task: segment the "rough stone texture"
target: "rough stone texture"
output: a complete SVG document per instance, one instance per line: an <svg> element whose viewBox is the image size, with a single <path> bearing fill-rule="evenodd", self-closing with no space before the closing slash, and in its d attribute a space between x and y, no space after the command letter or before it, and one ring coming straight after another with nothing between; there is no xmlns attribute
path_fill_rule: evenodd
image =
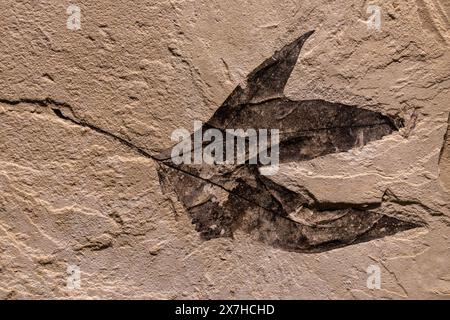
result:
<svg viewBox="0 0 450 320"><path fill-rule="evenodd" d="M449 6L445 0L341 1L134 1L76 1L81 8L82 28L78 32L66 29L68 1L2 1L0 25L0 225L0 298L356 298L450 298L450 217L448 124L450 95ZM174 192L163 192L157 170L160 165L153 157L172 146L171 131L183 127L191 131L194 120L208 121L230 93L260 63L284 45L310 30L316 30L304 47L283 94L294 101L319 99L401 117L406 121L402 129L376 141L344 153L330 154L307 161L284 163L271 181L298 194L307 190L319 203L379 204L379 214L423 221L426 225L386 237L325 252L305 254L271 247L238 230L232 237L203 240L191 225L190 218ZM381 31L367 29L367 4L379 4L382 15ZM372 264L381 267L382 289L368 290L366 268ZM81 270L81 287L75 291L66 288L67 265L78 265Z"/></svg>

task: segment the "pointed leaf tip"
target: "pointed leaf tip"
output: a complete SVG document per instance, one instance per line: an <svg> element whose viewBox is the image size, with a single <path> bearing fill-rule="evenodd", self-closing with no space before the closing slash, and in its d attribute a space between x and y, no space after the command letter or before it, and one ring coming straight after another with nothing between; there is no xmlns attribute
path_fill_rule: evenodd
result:
<svg viewBox="0 0 450 320"><path fill-rule="evenodd" d="M248 91L247 94L247 102L258 101L275 97L279 97L283 96L283 92L286 84L297 62L299 55L304 43L314 33L314 29L304 34L300 37L288 44L278 51L275 52L271 57L267 59L250 73L247 78Z"/></svg>

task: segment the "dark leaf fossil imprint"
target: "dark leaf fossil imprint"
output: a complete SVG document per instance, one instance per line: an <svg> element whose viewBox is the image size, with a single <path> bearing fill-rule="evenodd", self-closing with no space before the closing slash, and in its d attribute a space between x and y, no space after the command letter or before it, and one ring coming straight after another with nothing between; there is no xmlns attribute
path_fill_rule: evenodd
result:
<svg viewBox="0 0 450 320"><path fill-rule="evenodd" d="M372 207L365 205L326 204L320 203L306 190L302 192L293 192L260 174L259 165L250 164L238 165L175 165L170 158L171 150L166 150L157 157L167 165L159 166L158 172L163 189L174 191L189 214L196 229L205 240L221 237L232 237L238 229L265 243L286 250L310 253L319 252L387 236L420 226L416 223L409 222L375 212ZM282 48L248 75L246 84L236 88L202 129L215 128L223 132L227 129L280 129L280 163L309 160L332 153L343 152L379 139L396 131L403 125L401 119L356 107L319 100L292 101L282 95L284 88L297 61L301 48L313 31L311 31Z"/></svg>

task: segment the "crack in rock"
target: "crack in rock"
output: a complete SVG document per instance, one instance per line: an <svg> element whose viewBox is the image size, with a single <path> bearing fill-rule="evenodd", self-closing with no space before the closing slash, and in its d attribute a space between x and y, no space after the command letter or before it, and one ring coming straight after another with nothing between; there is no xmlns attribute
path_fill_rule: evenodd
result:
<svg viewBox="0 0 450 320"><path fill-rule="evenodd" d="M102 135L109 137L132 150L138 155L155 161L160 165L177 171L190 177L195 180L198 179L205 183L209 184L227 193L233 193L236 191L227 189L226 187L208 179L202 177L178 167L170 163L165 162L157 156L151 154L140 147L135 145L131 142L113 133L98 127L83 120L78 119L73 116L74 114L73 110L70 104L63 102L59 102L49 98L40 100L38 99L33 99L23 98L18 100L0 99L0 103L12 106L16 106L23 104L34 105L51 111L56 116L61 119L74 125L87 128ZM242 195L234 194L234 196L238 197L240 201L249 202L252 200L246 198ZM63 108L67 110L73 115L69 116L63 112ZM260 206L257 203L253 205Z"/></svg>

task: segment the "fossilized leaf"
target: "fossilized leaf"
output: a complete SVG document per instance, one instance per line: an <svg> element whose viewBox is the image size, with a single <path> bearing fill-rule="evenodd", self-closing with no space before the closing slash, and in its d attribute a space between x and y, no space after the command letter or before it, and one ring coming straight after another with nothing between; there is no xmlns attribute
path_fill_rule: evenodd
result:
<svg viewBox="0 0 450 320"><path fill-rule="evenodd" d="M377 213L367 206L325 205L318 202L308 191L294 192L274 182L260 174L260 164L229 165L208 165L174 164L170 158L171 151L167 150L158 156L166 165L160 167L159 172L162 186L174 190L190 215L197 230L205 240L220 237L232 237L236 230L243 230L254 238L274 246L289 250L305 252L316 252L382 237L419 226L415 223L401 220ZM283 96L283 91L303 45L312 32L308 32L283 48L265 61L250 74L245 85L237 87L201 130L216 128L225 134L225 129L278 129L280 133L280 162L305 161L328 154L347 151L355 147L359 147L397 131L402 124L401 119L361 108L319 100L292 101ZM199 148L207 148L206 143Z"/></svg>

